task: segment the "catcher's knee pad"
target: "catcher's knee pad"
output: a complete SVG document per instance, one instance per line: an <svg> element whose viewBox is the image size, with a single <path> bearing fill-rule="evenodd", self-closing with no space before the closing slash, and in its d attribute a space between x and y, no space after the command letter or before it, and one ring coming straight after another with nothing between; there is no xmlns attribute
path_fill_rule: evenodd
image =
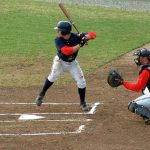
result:
<svg viewBox="0 0 150 150"><path fill-rule="evenodd" d="M128 110L129 110L134 113L136 108L137 108L138 105L134 102L130 102L129 104L128 102Z"/></svg>
<svg viewBox="0 0 150 150"><path fill-rule="evenodd" d="M138 105L136 109L135 108L135 113L145 118L150 119L150 110L142 105Z"/></svg>

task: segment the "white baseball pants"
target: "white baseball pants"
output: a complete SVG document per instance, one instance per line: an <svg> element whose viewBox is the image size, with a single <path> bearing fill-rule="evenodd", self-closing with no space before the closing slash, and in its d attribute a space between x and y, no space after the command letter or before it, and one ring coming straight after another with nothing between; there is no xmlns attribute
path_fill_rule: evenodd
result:
<svg viewBox="0 0 150 150"><path fill-rule="evenodd" d="M51 67L51 72L48 77L48 80L51 82L53 82L57 80L61 73L65 72L69 72L72 76L76 82L79 89L80 88L85 88L86 86L86 82L84 76L84 75L77 60L75 60L71 62L66 62L62 60L57 56L55 56L53 60L52 69Z"/></svg>

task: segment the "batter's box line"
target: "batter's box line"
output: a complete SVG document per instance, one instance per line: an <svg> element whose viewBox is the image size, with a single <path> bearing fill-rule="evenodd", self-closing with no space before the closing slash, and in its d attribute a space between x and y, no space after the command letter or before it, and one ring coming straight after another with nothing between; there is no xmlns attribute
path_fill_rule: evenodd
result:
<svg viewBox="0 0 150 150"><path fill-rule="evenodd" d="M96 113L96 110L97 106L101 103L96 102L98 103L94 103L92 106L91 110L88 112L75 112L71 113L67 112L61 113L56 113L52 112L52 113L47 112L43 113L27 113L25 114L38 115L91 115ZM2 114L1 112L0 116L14 116L25 115L22 113L4 113Z"/></svg>
<svg viewBox="0 0 150 150"><path fill-rule="evenodd" d="M79 128L74 131L70 132L60 131L61 132L56 132L42 133L28 133L22 134L20 133L16 134L18 133L14 134L0 134L0 136L39 136L54 135L61 135L74 134L78 134L82 133L85 129L85 125L80 125Z"/></svg>
<svg viewBox="0 0 150 150"><path fill-rule="evenodd" d="M4 102L0 102L0 105L36 105L36 103L12 103ZM42 105L78 105L81 103L54 103L50 102L52 103L42 103ZM104 103L97 102L96 103L102 104ZM91 103L87 103L91 105L93 104Z"/></svg>
<svg viewBox="0 0 150 150"><path fill-rule="evenodd" d="M41 120L29 120L31 119L25 120L21 120L17 119L19 120L2 120L4 121L0 120L0 123L18 123L31 122L31 121L34 122L90 122L94 120L91 119L63 119L57 120L59 119L55 120L49 120L45 119Z"/></svg>

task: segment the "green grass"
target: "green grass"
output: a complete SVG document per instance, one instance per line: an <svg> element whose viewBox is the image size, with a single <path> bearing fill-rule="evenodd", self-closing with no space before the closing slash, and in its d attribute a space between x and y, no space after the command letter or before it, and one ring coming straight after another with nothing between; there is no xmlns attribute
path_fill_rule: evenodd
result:
<svg viewBox="0 0 150 150"><path fill-rule="evenodd" d="M30 0L0 0L0 87L15 86L19 87L26 86L34 86L41 85L44 79L44 77L48 75L53 58L56 52L54 41L56 34L53 28L59 20L66 20L56 3L47 3ZM65 5L67 9L76 23L80 31L95 31L97 35L97 39L89 42L88 46L83 47L80 51L78 58L85 74L94 71L98 67L118 57L123 54L128 52L135 48L140 47L150 41L150 34L149 30L150 22L150 12L145 12L125 11L117 9L104 8L93 6L93 7L77 5ZM61 77L61 81L58 80L58 84L62 82L66 83L69 78Z"/></svg>

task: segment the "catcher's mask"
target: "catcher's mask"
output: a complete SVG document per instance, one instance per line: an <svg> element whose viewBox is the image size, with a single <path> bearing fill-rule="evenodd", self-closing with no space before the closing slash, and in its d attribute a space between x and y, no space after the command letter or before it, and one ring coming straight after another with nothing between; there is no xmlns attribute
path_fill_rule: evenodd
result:
<svg viewBox="0 0 150 150"><path fill-rule="evenodd" d="M138 64L138 66L142 65L140 61L140 57L145 57L149 59L150 61L150 50L147 50L146 48L142 48L140 49L135 52L134 53L133 55L137 57L134 59L134 60L137 66Z"/></svg>
<svg viewBox="0 0 150 150"><path fill-rule="evenodd" d="M61 31L62 35L66 35L70 33L72 29L72 26L70 22L68 21L59 21L56 27L53 28L56 30Z"/></svg>

